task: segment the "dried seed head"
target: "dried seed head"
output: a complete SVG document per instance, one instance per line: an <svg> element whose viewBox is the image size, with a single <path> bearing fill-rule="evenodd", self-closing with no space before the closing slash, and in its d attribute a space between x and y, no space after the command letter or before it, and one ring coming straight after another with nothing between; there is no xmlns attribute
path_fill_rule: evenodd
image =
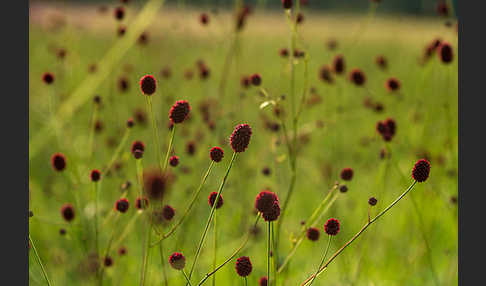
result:
<svg viewBox="0 0 486 286"><path fill-rule="evenodd" d="M173 269L180 270L184 269L185 265L185 258L181 253L175 252L169 257L169 263Z"/></svg>
<svg viewBox="0 0 486 286"><path fill-rule="evenodd" d="M249 257L245 256L242 256L236 260L235 268L238 275L242 277L245 277L249 275L252 271L252 265L250 260Z"/></svg>
<svg viewBox="0 0 486 286"><path fill-rule="evenodd" d="M325 227L325 232L329 235L336 235L339 233L340 229L340 224L338 220L333 218L330 218L325 224L324 229Z"/></svg>
<svg viewBox="0 0 486 286"><path fill-rule="evenodd" d="M247 124L240 124L235 127L235 128L231 136L230 137L230 144L234 152L238 153L240 152L244 152L248 146L250 142L252 131L251 127Z"/></svg>
<svg viewBox="0 0 486 286"><path fill-rule="evenodd" d="M429 176L430 172L430 163L425 159L419 159L415 164L412 171L412 178L418 182L423 182L427 180Z"/></svg>

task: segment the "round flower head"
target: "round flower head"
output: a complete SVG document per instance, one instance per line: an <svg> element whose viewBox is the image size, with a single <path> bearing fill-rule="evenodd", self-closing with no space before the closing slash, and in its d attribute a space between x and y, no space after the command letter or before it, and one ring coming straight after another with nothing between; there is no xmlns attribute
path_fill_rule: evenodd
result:
<svg viewBox="0 0 486 286"><path fill-rule="evenodd" d="M340 228L340 224L338 220L333 218L330 218L325 224L324 229L325 227L325 232L329 235L337 235L339 232Z"/></svg>
<svg viewBox="0 0 486 286"><path fill-rule="evenodd" d="M175 213L175 212L174 208L169 205L165 205L162 210L162 215L165 220L170 221L174 217Z"/></svg>
<svg viewBox="0 0 486 286"><path fill-rule="evenodd" d="M148 42L148 38L149 36L147 32L144 32L138 37L137 42L138 44L142 45L142 46L147 44Z"/></svg>
<svg viewBox="0 0 486 286"><path fill-rule="evenodd" d="M200 16L200 21L202 25L207 25L209 22L209 18L208 14L204 13L203 12Z"/></svg>
<svg viewBox="0 0 486 286"><path fill-rule="evenodd" d="M216 147L211 148L210 152L210 156L211 160L215 162L219 162L223 159L224 155L224 151L219 147L215 146Z"/></svg>
<svg viewBox="0 0 486 286"><path fill-rule="evenodd" d="M319 71L319 76L321 80L326 82L330 84L334 83L334 79L332 78L331 69L328 65L325 65L321 67Z"/></svg>
<svg viewBox="0 0 486 286"><path fill-rule="evenodd" d="M396 124L395 120L391 118L387 118L384 123L387 127L388 131L392 136L395 135L396 131Z"/></svg>
<svg viewBox="0 0 486 286"><path fill-rule="evenodd" d="M245 256L242 256L236 260L235 268L238 275L242 277L245 277L249 275L252 271L252 265L250 260L249 257Z"/></svg>
<svg viewBox="0 0 486 286"><path fill-rule="evenodd" d="M289 52L287 48L284 48L280 49L279 53L281 57L285 58L289 56Z"/></svg>
<svg viewBox="0 0 486 286"><path fill-rule="evenodd" d="M265 276L261 277L259 280L259 284L257 285L262 286L267 286L268 284L268 278Z"/></svg>
<svg viewBox="0 0 486 286"><path fill-rule="evenodd" d="M387 80L385 84L386 89L390 92L394 92L399 90L401 86L401 84L399 80L393 77Z"/></svg>
<svg viewBox="0 0 486 286"><path fill-rule="evenodd" d="M125 11L124 7L117 7L114 11L114 13L115 19L120 21L123 20L123 19L125 15Z"/></svg>
<svg viewBox="0 0 486 286"><path fill-rule="evenodd" d="M122 199L117 200L115 204L115 209L120 212L123 213L125 213L129 208L129 202L126 198L122 198Z"/></svg>
<svg viewBox="0 0 486 286"><path fill-rule="evenodd" d="M129 118L126 123L127 124L127 128L132 128L134 125L134 120L133 118Z"/></svg>
<svg viewBox="0 0 486 286"><path fill-rule="evenodd" d="M129 82L127 78L123 76L124 77L120 77L118 81L118 87L121 92L127 92L130 87L130 86Z"/></svg>
<svg viewBox="0 0 486 286"><path fill-rule="evenodd" d="M340 175L341 179L342 179L346 181L350 181L352 179L353 175L353 169L351 168L345 168L343 169L342 170Z"/></svg>
<svg viewBox="0 0 486 286"><path fill-rule="evenodd" d="M251 80L249 76L242 76L240 82L241 86L246 89L249 88L250 84L251 84Z"/></svg>
<svg viewBox="0 0 486 286"><path fill-rule="evenodd" d="M308 228L306 234L308 239L312 241L317 241L319 239L320 233L319 229L314 227Z"/></svg>
<svg viewBox="0 0 486 286"><path fill-rule="evenodd" d="M282 0L282 5L284 9L291 9L293 5L293 0Z"/></svg>
<svg viewBox="0 0 486 286"><path fill-rule="evenodd" d="M388 64L387 59L383 56L381 55L376 58L376 63L379 68L383 70L387 69Z"/></svg>
<svg viewBox="0 0 486 286"><path fill-rule="evenodd" d="M62 227L59 231L60 235L65 235L66 234L66 230L63 228Z"/></svg>
<svg viewBox="0 0 486 286"><path fill-rule="evenodd" d="M371 197L370 199L369 197L368 204L371 206L375 206L377 203L377 199L375 197Z"/></svg>
<svg viewBox="0 0 486 286"><path fill-rule="evenodd" d="M125 35L126 31L126 27L122 25L117 28L117 33L119 37L123 37L121 36Z"/></svg>
<svg viewBox="0 0 486 286"><path fill-rule="evenodd" d="M175 252L169 257L169 263L173 269L180 270L184 269L185 265L185 258L181 253Z"/></svg>
<svg viewBox="0 0 486 286"><path fill-rule="evenodd" d="M240 124L235 127L235 128L230 138L230 143L232 148L234 152L244 152L248 146L250 142L252 131L251 127L247 124Z"/></svg>
<svg viewBox="0 0 486 286"><path fill-rule="evenodd" d="M346 193L348 191L348 187L345 185L341 185L339 189L341 193Z"/></svg>
<svg viewBox="0 0 486 286"><path fill-rule="evenodd" d="M52 155L51 160L51 164L54 170L57 171L63 171L66 167L66 157L61 153L56 153Z"/></svg>
<svg viewBox="0 0 486 286"><path fill-rule="evenodd" d="M412 171L412 178L418 182L423 182L427 180L429 176L430 172L430 163L425 159L419 159L415 164Z"/></svg>
<svg viewBox="0 0 486 286"><path fill-rule="evenodd" d="M452 47L449 43L445 42L442 42L438 49L438 54L441 61L446 64L450 63L453 59L453 51Z"/></svg>
<svg viewBox="0 0 486 286"><path fill-rule="evenodd" d="M96 170L92 170L90 174L90 178L92 182L96 182L100 180L101 176L101 172L99 170L95 169Z"/></svg>
<svg viewBox="0 0 486 286"><path fill-rule="evenodd" d="M345 64L344 57L341 55L336 55L333 61L333 69L334 73L339 74L340 74L344 73L345 69Z"/></svg>
<svg viewBox="0 0 486 286"><path fill-rule="evenodd" d="M171 156L169 160L169 164L173 167L176 167L179 163L179 157L177 156Z"/></svg>
<svg viewBox="0 0 486 286"><path fill-rule="evenodd" d="M209 195L208 200L208 204L209 202L210 207L213 207L217 194L217 192L213 192ZM221 194L220 193L218 201L216 205L216 209L220 208L223 204L223 199Z"/></svg>
<svg viewBox="0 0 486 286"><path fill-rule="evenodd" d="M251 82L254 86L260 86L262 81L262 79L260 75L261 74L254 73L256 74L254 74L250 76Z"/></svg>
<svg viewBox="0 0 486 286"><path fill-rule="evenodd" d="M270 176L271 174L271 169L268 167L264 167L262 170L262 174L266 176Z"/></svg>
<svg viewBox="0 0 486 286"><path fill-rule="evenodd" d="M122 246L118 249L118 254L121 256L125 255L127 252L127 251L126 247Z"/></svg>
<svg viewBox="0 0 486 286"><path fill-rule="evenodd" d="M74 208L72 205L73 204L66 203L68 204L64 204L61 208L61 214L65 221L66 220L68 222L72 221L75 217L75 213Z"/></svg>
<svg viewBox="0 0 486 286"><path fill-rule="evenodd" d="M255 200L255 207L258 211L263 213L264 212L270 211L275 201L278 201L278 197L275 193L268 190L262 190L257 196Z"/></svg>
<svg viewBox="0 0 486 286"><path fill-rule="evenodd" d="M179 100L172 106L169 113L169 117L171 121L172 122L176 124L181 123L186 119L191 109L191 108L188 101L184 100Z"/></svg>
<svg viewBox="0 0 486 286"><path fill-rule="evenodd" d="M134 141L131 146L131 151L133 155L137 150L144 152L145 148L145 146L143 142L138 140L136 141Z"/></svg>
<svg viewBox="0 0 486 286"><path fill-rule="evenodd" d="M149 203L148 199L144 197L145 198L140 198L140 197L136 199L135 204L135 208L140 210L145 209L147 208Z"/></svg>
<svg viewBox="0 0 486 286"><path fill-rule="evenodd" d="M296 19L296 23L299 24L303 23L304 19L304 15L302 13L298 13Z"/></svg>
<svg viewBox="0 0 486 286"><path fill-rule="evenodd" d="M49 85L53 83L55 78L53 73L47 72L43 74L42 78L43 82Z"/></svg>
<svg viewBox="0 0 486 286"><path fill-rule="evenodd" d="M196 150L196 143L193 141L189 141L186 146L186 151L190 156L191 154L191 156L195 154Z"/></svg>
<svg viewBox="0 0 486 286"><path fill-rule="evenodd" d="M143 94L149 96L155 93L157 84L155 78L151 75L144 75L140 80L140 88Z"/></svg>
<svg viewBox="0 0 486 286"><path fill-rule="evenodd" d="M357 86L362 86L365 84L366 80L365 74L359 69L354 69L350 72L349 77L350 81L356 85Z"/></svg>
<svg viewBox="0 0 486 286"><path fill-rule="evenodd" d="M113 265L113 260L110 256L106 256L104 259L104 265L107 267L109 267Z"/></svg>
<svg viewBox="0 0 486 286"><path fill-rule="evenodd" d="M270 209L262 213L262 218L263 216L264 220L269 222L277 220L280 214L280 206L278 201L274 201Z"/></svg>
<svg viewBox="0 0 486 286"><path fill-rule="evenodd" d="M167 176L161 174L159 170L153 170L151 171L146 171L144 174L144 190L149 198L155 200L161 200L168 186L168 180Z"/></svg>

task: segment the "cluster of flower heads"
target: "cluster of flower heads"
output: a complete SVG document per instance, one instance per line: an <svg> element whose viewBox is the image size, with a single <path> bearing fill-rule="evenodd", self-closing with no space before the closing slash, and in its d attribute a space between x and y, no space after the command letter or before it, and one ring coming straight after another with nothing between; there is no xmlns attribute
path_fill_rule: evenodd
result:
<svg viewBox="0 0 486 286"><path fill-rule="evenodd" d="M376 129L381 136L382 136L383 140L388 142L392 140L396 132L396 124L395 120L391 118L387 118L386 120L380 121L376 124Z"/></svg>
<svg viewBox="0 0 486 286"><path fill-rule="evenodd" d="M268 190L262 190L257 196L255 200L255 208L261 213L264 220L269 222L277 220L280 215L280 206L278 197L275 193Z"/></svg>

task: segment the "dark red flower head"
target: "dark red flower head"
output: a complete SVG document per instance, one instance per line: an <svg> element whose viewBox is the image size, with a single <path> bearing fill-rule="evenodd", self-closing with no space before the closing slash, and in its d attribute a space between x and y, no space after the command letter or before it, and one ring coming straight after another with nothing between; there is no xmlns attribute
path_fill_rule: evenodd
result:
<svg viewBox="0 0 486 286"><path fill-rule="evenodd" d="M252 131L251 127L247 124L240 124L235 127L235 128L231 136L230 137L230 143L232 148L234 152L244 152L248 146L250 142Z"/></svg>
<svg viewBox="0 0 486 286"><path fill-rule="evenodd" d="M107 255L104 259L104 265L107 267L109 267L113 265L113 261L112 257L108 256Z"/></svg>
<svg viewBox="0 0 486 286"><path fill-rule="evenodd" d="M387 59L384 56L380 55L378 57L377 55L376 62L377 66L383 70L387 69L388 65Z"/></svg>
<svg viewBox="0 0 486 286"><path fill-rule="evenodd" d="M125 255L127 252L127 250L125 246L120 246L120 248L118 250L118 254L121 256Z"/></svg>
<svg viewBox="0 0 486 286"><path fill-rule="evenodd" d="M340 192L342 193L346 193L348 191L348 187L345 185L341 185L339 188Z"/></svg>
<svg viewBox="0 0 486 286"><path fill-rule="evenodd" d="M188 142L187 143L186 147L186 151L190 156L191 154L191 156L195 154L196 150L196 145L195 141L190 141Z"/></svg>
<svg viewBox="0 0 486 286"><path fill-rule="evenodd" d="M279 52L280 56L285 58L289 56L289 52L287 48L281 48Z"/></svg>
<svg viewBox="0 0 486 286"><path fill-rule="evenodd" d="M149 96L155 93L157 84L155 78L151 75L144 75L140 80L140 88L143 94L145 95L149 95Z"/></svg>
<svg viewBox="0 0 486 286"><path fill-rule="evenodd" d="M117 200L115 204L115 209L120 212L123 213L125 213L129 208L129 202L126 198L122 198L122 199Z"/></svg>
<svg viewBox="0 0 486 286"><path fill-rule="evenodd" d="M51 156L51 164L54 170L59 172L64 170L66 167L66 157L61 153L56 153Z"/></svg>
<svg viewBox="0 0 486 286"><path fill-rule="evenodd" d="M65 221L70 222L75 218L75 213L74 208L72 204L66 203L61 208L61 214Z"/></svg>
<svg viewBox="0 0 486 286"><path fill-rule="evenodd" d="M430 163L425 159L419 159L415 164L412 171L412 178L418 182L423 182L427 180L429 176L430 172Z"/></svg>
<svg viewBox="0 0 486 286"><path fill-rule="evenodd" d="M439 59L444 63L447 64L451 63L453 59L453 50L452 46L448 43L446 42L442 42L439 47L438 50Z"/></svg>
<svg viewBox="0 0 486 286"><path fill-rule="evenodd" d="M279 202L278 201L278 197L275 193L268 190L262 190L257 196L255 200L255 207L258 211L263 213L271 211L271 209L275 201Z"/></svg>
<svg viewBox="0 0 486 286"><path fill-rule="evenodd" d="M205 13L202 13L200 16L200 21L202 25L207 25L209 22L209 15Z"/></svg>
<svg viewBox="0 0 486 286"><path fill-rule="evenodd" d="M297 24L301 24L304 20L304 15L302 13L298 13L296 18L296 22Z"/></svg>
<svg viewBox="0 0 486 286"><path fill-rule="evenodd" d="M143 46L144 44L145 46L148 42L148 40L149 36L147 32L143 32L143 34L142 32L138 38L137 43Z"/></svg>
<svg viewBox="0 0 486 286"><path fill-rule="evenodd" d="M127 127L128 128L132 128L134 125L134 120L133 118L129 118L126 123Z"/></svg>
<svg viewBox="0 0 486 286"><path fill-rule="evenodd" d="M249 276L252 271L252 265L250 260L249 257L245 256L242 256L236 260L235 269L239 276L244 277Z"/></svg>
<svg viewBox="0 0 486 286"><path fill-rule="evenodd" d="M147 208L149 203L148 199L144 197L145 198L139 198L141 197L137 198L135 204L135 208L140 210L145 209Z"/></svg>
<svg viewBox="0 0 486 286"><path fill-rule="evenodd" d="M208 202L211 207L213 207L217 194L217 192L213 192L209 195L208 200ZM220 208L223 204L223 199L221 194L220 194L216 205L216 209Z"/></svg>
<svg viewBox="0 0 486 286"><path fill-rule="evenodd" d="M131 150L132 154L135 154L135 151L140 150L138 151L144 152L145 148L145 146L143 142L138 140L136 141L134 141L131 146Z"/></svg>
<svg viewBox="0 0 486 286"><path fill-rule="evenodd" d="M126 31L126 27L122 25L118 27L117 32L118 36L121 37L124 35L125 35Z"/></svg>
<svg viewBox="0 0 486 286"><path fill-rule="evenodd" d="M369 197L368 204L371 206L375 206L377 203L377 199L375 197L371 197L370 199Z"/></svg>
<svg viewBox="0 0 486 286"><path fill-rule="evenodd" d="M169 263L173 269L180 270L184 269L185 265L185 258L181 253L175 252L169 257Z"/></svg>
<svg viewBox="0 0 486 286"><path fill-rule="evenodd" d="M42 77L42 79L44 83L49 85L53 83L55 79L54 74L50 72L45 72Z"/></svg>
<svg viewBox="0 0 486 286"><path fill-rule="evenodd" d="M200 78L204 80L205 79L207 79L210 75L210 71L209 67L205 64L203 64L198 67L199 69L199 74Z"/></svg>
<svg viewBox="0 0 486 286"><path fill-rule="evenodd" d="M343 168L340 175L341 179L345 180L346 181L350 181L352 179L353 175L353 169L351 168Z"/></svg>
<svg viewBox="0 0 486 286"><path fill-rule="evenodd" d="M257 285L262 286L267 286L268 284L268 278L265 276L261 277L259 280L259 284Z"/></svg>
<svg viewBox="0 0 486 286"><path fill-rule="evenodd" d="M334 73L339 74L341 74L345 72L345 64L344 57L341 55L336 55L333 61L333 69Z"/></svg>
<svg viewBox="0 0 486 286"><path fill-rule="evenodd" d="M366 77L364 73L359 69L356 68L352 70L349 75L349 78L351 82L358 86L363 86L366 82Z"/></svg>
<svg viewBox="0 0 486 286"><path fill-rule="evenodd" d="M176 167L179 163L179 157L177 156L171 156L169 160L169 162L172 167Z"/></svg>
<svg viewBox="0 0 486 286"><path fill-rule="evenodd" d="M144 189L149 199L157 200L161 200L164 194L168 187L168 179L166 175L162 175L159 170L153 170L151 171L146 171L144 174Z"/></svg>
<svg viewBox="0 0 486 286"><path fill-rule="evenodd" d="M386 89L390 92L394 92L399 90L401 86L401 84L399 80L393 77L392 77L388 79L385 84Z"/></svg>
<svg viewBox="0 0 486 286"><path fill-rule="evenodd" d="M325 224L324 229L325 227L325 232L329 235L336 235L339 233L340 229L340 224L338 220L333 218L330 218Z"/></svg>
<svg viewBox="0 0 486 286"><path fill-rule="evenodd" d="M320 233L319 229L314 227L312 227L308 229L306 233L308 239L312 241L317 241L319 239Z"/></svg>
<svg viewBox="0 0 486 286"><path fill-rule="evenodd" d="M270 209L265 212L262 213L262 218L263 216L264 220L269 222L277 220L280 214L280 206L278 200L276 201L274 201Z"/></svg>
<svg viewBox="0 0 486 286"><path fill-rule="evenodd" d="M172 206L168 205L165 205L162 210L162 215L165 220L169 221L173 218L175 214L175 210Z"/></svg>
<svg viewBox="0 0 486 286"><path fill-rule="evenodd" d="M246 89L249 88L250 84L251 84L251 80L249 76L242 76L240 82L242 87Z"/></svg>
<svg viewBox="0 0 486 286"><path fill-rule="evenodd" d="M293 5L293 0L282 0L282 5L284 9L291 9Z"/></svg>
<svg viewBox="0 0 486 286"><path fill-rule="evenodd" d="M334 83L334 80L331 73L331 68L327 65L325 65L321 67L319 71L319 76L321 80L326 82L330 84Z"/></svg>
<svg viewBox="0 0 486 286"><path fill-rule="evenodd" d="M125 15L125 8L120 6L120 7L115 8L114 13L115 19L120 21L123 20L123 19Z"/></svg>
<svg viewBox="0 0 486 286"><path fill-rule="evenodd" d="M119 78L118 83L118 87L121 92L127 92L130 87L130 85L128 79L125 77L123 76Z"/></svg>
<svg viewBox="0 0 486 286"><path fill-rule="evenodd" d="M211 160L215 162L219 162L223 159L224 155L224 151L220 147L214 146L216 147L212 147L210 151L210 156Z"/></svg>
<svg viewBox="0 0 486 286"><path fill-rule="evenodd" d="M447 4L445 2L441 1L440 1L437 6L437 13L441 16L447 17L449 14L449 8Z"/></svg>
<svg viewBox="0 0 486 286"><path fill-rule="evenodd" d="M262 81L262 79L260 75L261 74L256 73L250 76L251 82L254 86L260 86Z"/></svg>
<svg viewBox="0 0 486 286"><path fill-rule="evenodd" d="M101 176L101 172L99 170L95 169L96 170L92 170L90 174L90 178L92 182L96 182L100 180Z"/></svg>
<svg viewBox="0 0 486 286"><path fill-rule="evenodd" d="M188 115L191 110L191 108L188 101L184 100L179 100L172 106L169 113L169 117L171 121L172 122L176 124L181 123L186 119Z"/></svg>

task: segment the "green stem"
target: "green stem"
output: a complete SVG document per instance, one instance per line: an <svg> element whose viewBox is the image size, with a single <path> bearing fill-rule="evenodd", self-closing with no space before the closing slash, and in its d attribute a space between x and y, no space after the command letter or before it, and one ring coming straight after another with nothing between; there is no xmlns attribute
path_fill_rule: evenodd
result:
<svg viewBox="0 0 486 286"><path fill-rule="evenodd" d="M109 240L103 257L101 258L105 259L109 254L116 230L117 223L120 216L120 213L117 213L114 222L114 226ZM105 268L104 264L103 263L101 267L99 281L100 285L102 285L103 280L103 276Z"/></svg>
<svg viewBox="0 0 486 286"><path fill-rule="evenodd" d="M146 98L147 108L151 118L152 124L153 137L154 143L154 147L156 150L156 154L159 162L160 170L162 171L164 170L162 162L162 159L160 151L161 151L159 144L159 137L158 132L157 125L154 114L153 109L151 96L145 96Z"/></svg>
<svg viewBox="0 0 486 286"><path fill-rule="evenodd" d="M132 129L128 128L127 128L122 138L122 139L116 149L115 152L110 160L109 164L108 165L102 172L103 175L107 173L106 172L110 170L112 166L118 157L124 146L129 137L130 131ZM102 176L102 180L103 178L105 176Z"/></svg>
<svg viewBox="0 0 486 286"><path fill-rule="evenodd" d="M189 286L193 286L192 285L189 278L188 277L183 269L182 268L182 272Z"/></svg>
<svg viewBox="0 0 486 286"><path fill-rule="evenodd" d="M271 285L270 278L270 256L271 249L270 244L271 238L271 222L268 222L267 237L267 274L268 284Z"/></svg>
<svg viewBox="0 0 486 286"><path fill-rule="evenodd" d="M34 243L29 233L29 239L32 250L33 249L36 259L38 263L41 268L42 272L47 284L48 285L50 286L51 284L50 280L49 279L46 271L39 255L36 248Z"/></svg>
<svg viewBox="0 0 486 286"><path fill-rule="evenodd" d="M317 269L316 273L310 283L309 286L312 285L320 268L321 268L323 263L324 263L325 258L327 255L331 242L332 235L328 235L328 243L325 252L321 261L318 268Z"/></svg>
<svg viewBox="0 0 486 286"><path fill-rule="evenodd" d="M95 103L90 126L89 140L88 151L88 158L91 158L93 152L94 138L95 125L96 123L98 112L98 104L96 104Z"/></svg>
<svg viewBox="0 0 486 286"><path fill-rule="evenodd" d="M275 237L274 230L274 225L275 224L271 223L271 246L273 253L272 257L274 276L274 285L278 285L277 282L277 262L276 257L278 257L277 254L277 250L275 246L274 235Z"/></svg>
<svg viewBox="0 0 486 286"><path fill-rule="evenodd" d="M94 221L95 233L95 244L96 254L99 259L99 251L98 232L98 211L99 207L98 200L98 182L94 183L94 187L95 205Z"/></svg>
<svg viewBox="0 0 486 286"><path fill-rule="evenodd" d="M164 280L164 284L167 286L168 286L167 276L164 256L163 245L163 244L162 241L159 245L159 250L160 254L161 264Z"/></svg>
<svg viewBox="0 0 486 286"><path fill-rule="evenodd" d="M172 127L170 135L169 145L167 151L164 163L163 172L165 172L167 168L169 158L173 143L175 133L176 125L175 123Z"/></svg>
<svg viewBox="0 0 486 286"><path fill-rule="evenodd" d="M213 242L214 247L213 258L213 272L216 267L217 255L217 212L215 212L214 217L213 227L214 233ZM216 282L216 275L213 275L212 282L212 286L215 286Z"/></svg>
<svg viewBox="0 0 486 286"><path fill-rule="evenodd" d="M199 242L199 243L193 263L191 266L190 272L189 274L189 278L191 278L194 268L197 262L201 249L206 237L209 226L212 220L214 214L215 208L217 204L224 187L230 171L236 158L238 153L234 152L230 162L220 186L214 203L212 207L203 233Z"/></svg>

